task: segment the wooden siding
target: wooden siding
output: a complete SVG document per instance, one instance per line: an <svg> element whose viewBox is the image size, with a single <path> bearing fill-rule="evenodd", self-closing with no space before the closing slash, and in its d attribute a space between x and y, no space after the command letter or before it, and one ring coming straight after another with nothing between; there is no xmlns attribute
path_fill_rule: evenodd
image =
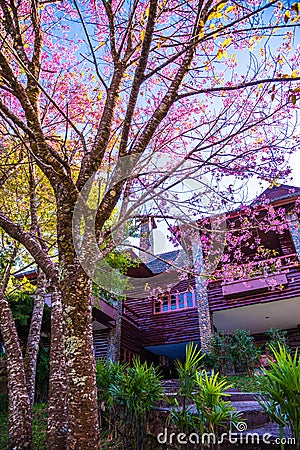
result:
<svg viewBox="0 0 300 450"><path fill-rule="evenodd" d="M200 340L200 335L198 321L197 307L181 311L173 311L155 315L151 312L150 320L144 325L144 341L145 345L154 345L171 344L195 340Z"/></svg>
<svg viewBox="0 0 300 450"><path fill-rule="evenodd" d="M106 357L107 353L108 343L108 335L109 331L107 330L96 330L98 331L93 331L93 340L95 357L96 359Z"/></svg>
<svg viewBox="0 0 300 450"><path fill-rule="evenodd" d="M142 327L140 327L136 321L131 320L125 316L122 318L121 335L121 346L127 350L135 354L139 355L142 361L146 360L150 362L157 362L157 357L144 349L144 343Z"/></svg>
<svg viewBox="0 0 300 450"><path fill-rule="evenodd" d="M141 338L144 346L180 343L192 340L199 340L199 329L197 308L195 307L183 310L178 310L159 313L154 314L154 299L128 299L126 303L130 308L136 314L135 319L141 331ZM174 287L170 292L182 292L188 290L188 281L184 280ZM194 287L193 279L189 284Z"/></svg>
<svg viewBox="0 0 300 450"><path fill-rule="evenodd" d="M145 298L143 299L128 299L126 303L130 309L124 311L127 317L132 320L132 325L129 329L127 323L123 325L122 343L134 351L138 352L145 346L181 343L192 340L199 340L200 336L197 307L184 310L177 310L158 313L154 314L154 300ZM210 311L212 313L219 310L228 309L284 299L300 296L300 266L294 266L285 270L288 284L283 289L276 287L267 291L259 292L253 292L245 295L225 298L222 292L221 280L208 282L208 295ZM280 252L281 256L290 255L295 254L295 247L288 229L281 234L277 235L280 246ZM172 292L182 292L188 290L188 283L186 280L181 282L170 291ZM300 333L295 333L290 335L294 346L299 344ZM194 279L189 282L194 287ZM128 341L128 346L123 341Z"/></svg>
<svg viewBox="0 0 300 450"><path fill-rule="evenodd" d="M122 318L121 335L121 341L123 346L134 353L140 354L143 345L142 342L142 333L137 324L130 320L125 317Z"/></svg>
<svg viewBox="0 0 300 450"><path fill-rule="evenodd" d="M286 255L293 254L296 252L295 247L290 234L289 230L284 230L283 234L279 234L278 237L282 253L282 255Z"/></svg>
<svg viewBox="0 0 300 450"><path fill-rule="evenodd" d="M288 270L287 277L288 285L281 290L276 287L272 290L260 293L252 293L246 296L231 298L225 298L222 292L221 281L211 282L208 287L208 293L210 309L212 312L215 311L227 309L260 303L275 301L282 299L286 299L300 296L300 267L295 267Z"/></svg>
<svg viewBox="0 0 300 450"><path fill-rule="evenodd" d="M300 348L300 325L296 328L292 328L294 329L287 330L288 342L293 351L294 350L297 348Z"/></svg>

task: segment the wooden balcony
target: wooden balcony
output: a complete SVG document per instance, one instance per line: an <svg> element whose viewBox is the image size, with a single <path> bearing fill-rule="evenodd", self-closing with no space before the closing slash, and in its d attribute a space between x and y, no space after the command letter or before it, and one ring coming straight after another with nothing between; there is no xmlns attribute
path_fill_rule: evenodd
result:
<svg viewBox="0 0 300 450"><path fill-rule="evenodd" d="M259 292L268 291L280 286L285 287L288 283L287 274L291 268L299 267L299 262L297 254L292 254L271 258L267 260L255 262L251 264L237 265L233 265L231 269L232 276L225 278L225 274L219 271L216 275L219 280L221 281L222 293L224 297L234 297L246 295Z"/></svg>
<svg viewBox="0 0 300 450"><path fill-rule="evenodd" d="M94 299L92 303L93 309L93 316L98 322L102 324L106 327L111 328L116 325L115 324L117 315L117 310L114 306L110 304L105 300L101 298L99 299Z"/></svg>
<svg viewBox="0 0 300 450"><path fill-rule="evenodd" d="M266 291L273 288L277 286L282 286L282 287L287 285L287 278L286 273L275 273L271 274L267 274L266 276L261 276L229 282L222 284L222 292L225 297L230 296L230 297L243 295L247 295L252 292L259 292Z"/></svg>
<svg viewBox="0 0 300 450"><path fill-rule="evenodd" d="M208 287L208 295L210 310L212 312L252 305L262 303L294 298L300 296L300 266L298 258L296 254L291 254L272 259L272 265L277 259L276 272L267 271L267 268L260 265L259 268L264 273L258 274L258 268L253 268L253 264L248 272L249 276L245 276L246 270L237 271L242 268L238 266L235 275L231 279L219 276L209 282ZM242 272L244 276L238 276Z"/></svg>

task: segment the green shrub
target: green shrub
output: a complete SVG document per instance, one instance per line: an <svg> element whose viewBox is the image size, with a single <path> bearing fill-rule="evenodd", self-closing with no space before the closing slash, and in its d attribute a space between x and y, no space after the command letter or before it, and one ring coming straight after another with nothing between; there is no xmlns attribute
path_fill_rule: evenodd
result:
<svg viewBox="0 0 300 450"><path fill-rule="evenodd" d="M125 376L127 365L115 362L108 361L104 358L97 360L96 365L96 376L98 392L98 397L99 401L111 406L113 405L113 397L110 390L113 385L117 385L122 384Z"/></svg>
<svg viewBox="0 0 300 450"><path fill-rule="evenodd" d="M258 364L261 353L260 349L256 347L253 337L245 330L236 330L232 335L228 334L216 333L211 337L210 346L210 351L209 356L214 370L224 375L234 369L235 373L246 373L250 376L253 376L254 368Z"/></svg>
<svg viewBox="0 0 300 450"><path fill-rule="evenodd" d="M36 373L36 387L35 400L38 402L46 402L48 395L49 378L50 370L50 347L44 347L40 346L37 360Z"/></svg>
<svg viewBox="0 0 300 450"><path fill-rule="evenodd" d="M269 369L262 369L268 383L264 383L261 387L263 395L263 399L259 401L269 415L271 419L280 425L281 430L283 426L289 425L292 431L293 436L296 440L296 449L300 448L300 358L297 350L293 357L279 342L276 346L271 348L273 359L269 359Z"/></svg>
<svg viewBox="0 0 300 450"><path fill-rule="evenodd" d="M100 426L103 430L107 430L109 434L113 432L112 428L117 424L118 420L117 402L111 392L112 385L122 385L125 375L126 365L115 362L108 361L104 358L96 360L96 377L98 394Z"/></svg>
<svg viewBox="0 0 300 450"><path fill-rule="evenodd" d="M236 330L234 334L231 336L229 346L229 357L233 364L236 373L246 373L250 376L253 376L255 366L258 364L261 354L261 350L257 348L254 342L254 338L245 330Z"/></svg>
<svg viewBox="0 0 300 450"><path fill-rule="evenodd" d="M197 374L202 368L202 363L204 356L194 343L191 343L186 346L186 357L184 363L179 360L175 362L176 369L178 374L179 382L179 389L176 397L171 398L170 402L171 406L171 411L169 419L177 428L179 430L186 433L193 430L196 425L195 420L196 420L195 416L191 411L189 406L192 401L197 382Z"/></svg>
<svg viewBox="0 0 300 450"><path fill-rule="evenodd" d="M45 404L35 404L33 407L33 415L32 438L32 450L41 450L45 449L46 434L47 420L47 409ZM0 437L0 449L8 449L8 416L6 410L6 414L0 415L0 426L1 430Z"/></svg>
<svg viewBox="0 0 300 450"><path fill-rule="evenodd" d="M178 361L176 365L179 381L178 395L172 401L172 406L169 419L175 426L178 431L186 433L198 431L201 434L205 432L218 434L219 429L226 426L230 423L236 422L240 420L240 416L228 401L223 400L228 395L224 392L232 386L227 383L226 379L213 371L210 375L206 370L202 370L202 364L204 356L193 344L189 344L186 348L186 359L184 363ZM191 408L191 404L196 404L196 411Z"/></svg>
<svg viewBox="0 0 300 450"><path fill-rule="evenodd" d="M197 408L197 419L199 424L200 432L204 432L213 433L217 436L220 428L228 427L228 421L230 424L235 423L241 420L241 414L237 412L235 407L231 406L230 401L225 401L224 397L230 395L224 392L231 387L228 383L226 378L222 377L213 371L210 375L204 370L196 374L196 379L197 389L193 396L193 400Z"/></svg>
<svg viewBox="0 0 300 450"><path fill-rule="evenodd" d="M131 367L118 363L108 362L104 360L99 360L96 365L97 375L98 395L99 397L101 424L104 433L108 427L109 435L118 439L121 435L126 448L141 448L141 444L146 430L150 412L154 407L158 400L162 398L162 386L160 377L152 364L149 366L136 358Z"/></svg>
<svg viewBox="0 0 300 450"><path fill-rule="evenodd" d="M263 376L251 377L247 375L233 375L227 377L228 382L231 384L234 389L237 389L242 391L243 392L258 392L261 390L261 386L265 381L265 377Z"/></svg>
<svg viewBox="0 0 300 450"><path fill-rule="evenodd" d="M230 371L232 367L232 363L230 355L230 335L226 334L219 333L215 333L211 336L210 343L210 349L208 358L209 362L209 368L213 368L216 371L224 375L229 371Z"/></svg>
<svg viewBox="0 0 300 450"><path fill-rule="evenodd" d="M271 355L272 355L272 348L276 348L276 351L279 351L279 346L284 347L289 351L289 348L287 336L287 332L282 330L280 330L274 327L271 328L271 329L266 332L267 339L266 346L266 352Z"/></svg>
<svg viewBox="0 0 300 450"><path fill-rule="evenodd" d="M0 394L0 415L4 415L7 414L8 410L8 395L3 393L4 394Z"/></svg>

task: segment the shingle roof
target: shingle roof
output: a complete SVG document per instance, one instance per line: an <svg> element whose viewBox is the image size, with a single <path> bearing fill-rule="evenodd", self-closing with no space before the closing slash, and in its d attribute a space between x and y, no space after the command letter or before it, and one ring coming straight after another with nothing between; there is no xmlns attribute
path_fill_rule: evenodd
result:
<svg viewBox="0 0 300 450"><path fill-rule="evenodd" d="M151 270L153 274L158 274L166 271L167 270L172 268L172 266L166 262L173 262L175 263L177 257L178 257L180 250L174 250L176 251L172 251L158 255L159 259L156 258L146 263L147 267Z"/></svg>

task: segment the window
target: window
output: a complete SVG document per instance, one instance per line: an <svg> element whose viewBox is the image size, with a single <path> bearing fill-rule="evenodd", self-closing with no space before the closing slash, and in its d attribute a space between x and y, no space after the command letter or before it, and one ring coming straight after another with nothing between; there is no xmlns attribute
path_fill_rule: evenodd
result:
<svg viewBox="0 0 300 450"><path fill-rule="evenodd" d="M186 299L187 307L191 307L194 306L194 297L192 293L193 292L188 292L184 295L186 295Z"/></svg>
<svg viewBox="0 0 300 450"><path fill-rule="evenodd" d="M170 299L171 310L176 310L177 308L176 299L176 295L172 295L171 294Z"/></svg>
<svg viewBox="0 0 300 450"><path fill-rule="evenodd" d="M161 313L171 311L176 311L194 307L196 305L195 296L195 291L187 291L185 292L164 294L154 300L154 314Z"/></svg>
<svg viewBox="0 0 300 450"><path fill-rule="evenodd" d="M178 305L179 309L183 309L185 306L185 295L184 293L180 293L178 296Z"/></svg>

